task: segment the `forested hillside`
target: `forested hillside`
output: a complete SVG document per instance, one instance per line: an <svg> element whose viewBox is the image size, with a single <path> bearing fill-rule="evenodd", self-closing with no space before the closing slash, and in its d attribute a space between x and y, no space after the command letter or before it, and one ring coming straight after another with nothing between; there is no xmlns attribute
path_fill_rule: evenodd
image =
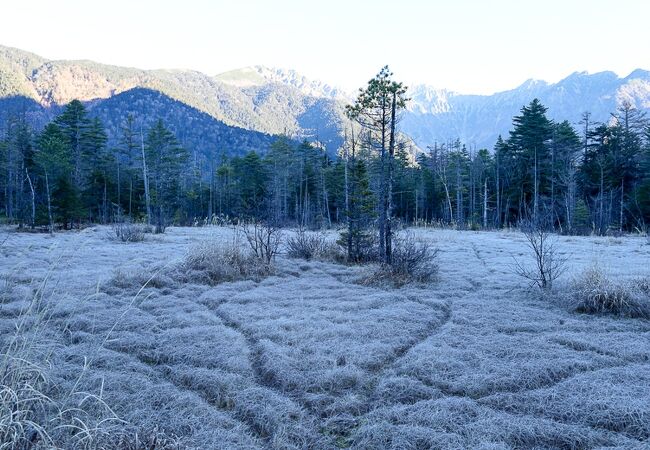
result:
<svg viewBox="0 0 650 450"><path fill-rule="evenodd" d="M75 99L94 105L112 97L136 88L155 90L184 105L202 112L210 117L227 125L268 134L286 134L297 140L307 139L323 143L331 154L335 154L342 141L343 105L331 88L318 89L296 75L288 78L271 71L262 72L267 78L258 75L258 82L239 87L218 77L187 70L146 70L105 65L90 61L51 61L21 50L0 46L0 101L12 97L25 97L43 106L30 119L35 126L40 126L53 117L57 109ZM0 103L0 117L8 115L7 104ZM120 117L112 117L112 121L118 121ZM210 141L201 145L211 145Z"/></svg>

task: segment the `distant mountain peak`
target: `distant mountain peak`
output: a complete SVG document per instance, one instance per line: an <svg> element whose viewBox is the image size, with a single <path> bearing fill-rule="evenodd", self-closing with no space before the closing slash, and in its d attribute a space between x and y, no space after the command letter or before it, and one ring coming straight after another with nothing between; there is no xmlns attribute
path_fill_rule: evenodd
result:
<svg viewBox="0 0 650 450"><path fill-rule="evenodd" d="M530 90L543 88L549 85L549 83L543 80L530 78L520 85L517 89L518 90Z"/></svg>
<svg viewBox="0 0 650 450"><path fill-rule="evenodd" d="M294 70L258 65L241 68L220 74L215 77L218 81L241 88L263 86L269 84L282 84L290 86L297 89L305 95L321 98L338 99L347 98L350 96L342 90L321 81L312 80Z"/></svg>
<svg viewBox="0 0 650 450"><path fill-rule="evenodd" d="M641 78L642 79L650 80L650 71L638 68L634 70L624 79L628 80Z"/></svg>

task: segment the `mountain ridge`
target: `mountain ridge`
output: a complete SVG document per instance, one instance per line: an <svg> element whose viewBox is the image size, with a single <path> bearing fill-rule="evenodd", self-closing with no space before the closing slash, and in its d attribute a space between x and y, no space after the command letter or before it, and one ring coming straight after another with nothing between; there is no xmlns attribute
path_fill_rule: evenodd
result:
<svg viewBox="0 0 650 450"><path fill-rule="evenodd" d="M48 107L64 104L75 98L88 102L99 102L136 88L156 90L173 100L181 102L229 126L267 134L286 134L295 139L305 139L321 142L333 155L342 144L345 125L344 105L353 100L353 94L324 82L307 78L294 70L267 67L258 65L237 69L212 76L194 70L170 69L146 70L102 64L89 60L50 60L19 49L0 46L0 98L22 95ZM610 71L595 72L575 71L556 83L530 79L512 89L488 95L464 94L426 84L415 84L409 87L410 102L402 117L402 129L420 148L457 138L471 146L491 149L499 134L507 135L513 116L534 98L539 98L549 109L549 117L577 124L583 111L590 111L594 121L605 121L624 100L644 110L650 109L650 71L636 68L624 77Z"/></svg>

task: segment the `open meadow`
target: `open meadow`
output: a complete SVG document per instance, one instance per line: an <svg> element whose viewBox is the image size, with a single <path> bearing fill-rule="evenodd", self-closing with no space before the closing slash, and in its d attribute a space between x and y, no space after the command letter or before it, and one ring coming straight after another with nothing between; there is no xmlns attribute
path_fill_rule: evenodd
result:
<svg viewBox="0 0 650 450"><path fill-rule="evenodd" d="M359 284L368 267L277 256L273 271L244 280L214 284L199 271L179 269L195 246L234 241L234 230L226 227L170 228L162 235L147 235L143 242L124 243L115 239L111 228L98 226L78 232L62 232L54 235L18 233L7 228L0 229L0 337L4 351L13 341L19 355L37 366L40 374L30 385L46 398L25 417L36 420L51 413L55 402L58 422L75 426L43 429L66 448L96 448L385 449L536 449L650 448L650 323L647 319L577 313L562 299L573 278L594 264L620 283L650 277L650 246L644 237L558 237L558 250L569 262L550 294L541 295L513 272L513 257L525 261L529 254L523 233L414 229L415 235L438 248L436 281L399 287ZM12 434L5 404L0 430L6 440ZM5 351L2 370L12 365ZM8 402L6 385L0 401Z"/></svg>

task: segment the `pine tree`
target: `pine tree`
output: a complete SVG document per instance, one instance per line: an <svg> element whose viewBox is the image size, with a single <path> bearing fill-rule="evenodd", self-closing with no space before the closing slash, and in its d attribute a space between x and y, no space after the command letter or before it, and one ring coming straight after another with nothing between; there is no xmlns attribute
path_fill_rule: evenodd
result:
<svg viewBox="0 0 650 450"><path fill-rule="evenodd" d="M522 107L521 114L513 118L513 129L510 133L510 137L508 141L508 148L517 164L513 169L515 178L512 183L520 188L518 219L523 219L525 214L531 214L533 222L539 218L543 198L550 195L550 171L548 166L550 162L549 145L552 134L552 123L546 116L547 109L538 99L534 99L528 106Z"/></svg>
<svg viewBox="0 0 650 450"><path fill-rule="evenodd" d="M392 80L392 73L386 65L374 78L369 81L366 88L360 90L354 104L348 106L346 110L348 117L357 122L363 128L368 131L368 141L379 154L379 219L378 223L379 233L379 251L381 260L387 264L391 264L392 246L392 213L394 160L396 147L397 132L396 128L399 116L399 111L406 107L406 87L401 83Z"/></svg>
<svg viewBox="0 0 650 450"><path fill-rule="evenodd" d="M153 213L155 217L156 232L163 233L179 203L180 179L184 164L188 158L187 151L180 146L173 133L166 128L162 119L158 119L148 133L145 150L146 160L149 177L148 182L150 186Z"/></svg>
<svg viewBox="0 0 650 450"><path fill-rule="evenodd" d="M234 191L239 193L236 211L240 217L244 217L248 218L253 217L262 218L267 209L265 206L265 201L268 195L267 190L272 188L268 183L268 173L261 157L256 153L251 151L242 158L236 158L232 159L233 174L235 181Z"/></svg>
<svg viewBox="0 0 650 450"><path fill-rule="evenodd" d="M140 141L135 124L135 119L132 114L128 114L123 123L120 129L121 133L116 159L118 180L117 185L117 198L119 207L123 208L127 211L127 215L132 219L138 204L136 197L140 183L139 170L137 162L139 161L138 153L139 141ZM121 194L122 190L122 177L127 186L128 194L128 200L124 201Z"/></svg>
<svg viewBox="0 0 650 450"><path fill-rule="evenodd" d="M113 182L111 175L113 164L106 147L107 135L101 122L98 118L90 119L82 137L83 141L82 152L85 171L87 173L82 192L82 196L91 221L98 219L103 223L108 223L110 212L109 188L111 190Z"/></svg>
<svg viewBox="0 0 650 450"><path fill-rule="evenodd" d="M55 214L54 207L58 217L72 218L80 207L76 197L67 193L69 182L63 182L63 189L58 189L58 193L64 192L69 196L68 201L61 203L59 198L53 199L54 194L53 189L61 184L60 180L69 177L73 165L66 147L66 138L59 127L53 123L49 123L37 139L37 151L35 155L35 163L42 175L44 187L49 230L54 232Z"/></svg>
<svg viewBox="0 0 650 450"><path fill-rule="evenodd" d="M84 157L87 155L86 144L87 131L90 124L85 107L79 100L72 100L65 108L62 114L56 118L54 122L60 129L65 138L69 153L72 155L73 169L73 174L72 178L75 189L79 191L83 190L83 186L85 171L85 162Z"/></svg>

